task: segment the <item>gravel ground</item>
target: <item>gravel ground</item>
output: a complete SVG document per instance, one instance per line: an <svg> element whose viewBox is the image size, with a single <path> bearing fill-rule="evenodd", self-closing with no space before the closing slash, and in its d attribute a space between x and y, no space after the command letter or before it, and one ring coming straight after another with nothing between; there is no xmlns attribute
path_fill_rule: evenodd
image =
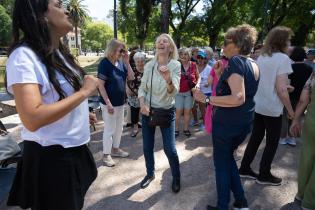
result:
<svg viewBox="0 0 315 210"><path fill-rule="evenodd" d="M184 137L182 133L177 140L177 147L181 165L182 181L182 188L179 194L172 193L171 188L171 174L168 162L163 150L161 135L160 131L156 132L155 152L156 170L156 178L147 189L140 189L139 184L145 174L144 156L142 150L142 137L140 132L137 138L130 138L131 128L124 129L121 146L125 150L130 152L130 157L125 159L114 159L118 165L112 168L105 167L102 163L102 123L97 126L97 131L92 132L92 140L90 144L91 149L98 167L98 177L90 188L86 196L84 209L91 210L123 210L127 209L134 210L143 210L147 209L156 210L205 210L207 204L215 204L216 200L216 194L214 170L212 155L212 144L210 136L201 132L193 131L193 136L189 138ZM298 155L301 145L299 141L297 147L292 147L280 145L273 166L273 173L283 178L283 183L280 187L264 186L258 185L253 181L247 180L243 180L244 186L251 210L297 210L301 209L292 202L297 190L297 173ZM259 162L264 145L262 145L253 164L254 170L258 170ZM238 156L242 156L246 143L238 149ZM7 210L14 210L19 208L9 208L2 204L0 209Z"/></svg>

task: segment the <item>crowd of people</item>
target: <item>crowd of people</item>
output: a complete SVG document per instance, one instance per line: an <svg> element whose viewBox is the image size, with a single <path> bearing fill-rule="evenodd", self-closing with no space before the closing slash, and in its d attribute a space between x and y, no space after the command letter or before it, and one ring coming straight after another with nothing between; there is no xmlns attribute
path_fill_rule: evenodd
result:
<svg viewBox="0 0 315 210"><path fill-rule="evenodd" d="M311 100L315 95L315 50L311 49L306 52L303 47L291 47L290 40L293 34L290 28L278 25L269 32L263 44L257 44L257 30L252 26L245 24L229 28L225 34L222 52L214 51L209 47L200 48L196 47L178 49L170 35L162 34L157 37L155 44L155 57L148 61L145 54L139 50L129 53L126 44L114 38L108 43L104 56L98 67L97 78L86 74L59 40L72 29L67 12L58 0L31 1L25 0L16 0L13 15L13 42L7 64L7 90L14 95L17 109L23 125L21 136L24 141L23 159L19 161L15 178L8 200L8 205L37 210L82 209L85 194L97 175L97 169L92 155L87 145L90 139L89 122L95 120L93 113L89 113L87 98L98 91L104 123L103 140L103 161L105 166L112 167L116 164L112 157L127 158L130 154L120 148L120 144L124 122L124 105L129 104L132 130L131 137L136 137L141 129L145 162L146 174L140 184L141 189L148 187L155 177L154 145L156 127L160 128L165 153L169 162L173 179L171 188L174 193L180 192L181 188L180 162L176 148L176 138L182 133L187 137L193 135L189 127L199 125L201 129L212 136L217 196L217 204L205 207L209 210L228 210L230 206L230 193L234 196L233 209L238 210L245 210L249 209L241 178L255 179L257 184L272 185L281 185L282 179L272 174L272 163L279 144L297 145L296 137L301 136L302 145L298 175L298 190L295 200L305 210L315 210L315 100ZM251 164L264 137L266 142L258 173L252 168ZM250 134L249 140L240 167L236 164L234 153Z"/></svg>

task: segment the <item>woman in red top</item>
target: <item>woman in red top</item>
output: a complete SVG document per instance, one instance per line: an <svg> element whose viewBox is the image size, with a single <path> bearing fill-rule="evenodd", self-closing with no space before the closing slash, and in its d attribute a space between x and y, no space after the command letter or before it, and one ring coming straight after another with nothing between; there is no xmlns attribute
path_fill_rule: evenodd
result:
<svg viewBox="0 0 315 210"><path fill-rule="evenodd" d="M180 88L179 92L176 96L175 102L176 112L176 127L175 136L177 137L179 134L179 121L180 117L184 114L184 130L183 132L188 138L191 134L188 128L190 119L190 113L193 106L193 98L191 93L191 89L196 85L199 75L196 67L196 63L191 61L190 62L191 53L189 49L187 48L183 48L179 50L179 54L181 65L181 71Z"/></svg>

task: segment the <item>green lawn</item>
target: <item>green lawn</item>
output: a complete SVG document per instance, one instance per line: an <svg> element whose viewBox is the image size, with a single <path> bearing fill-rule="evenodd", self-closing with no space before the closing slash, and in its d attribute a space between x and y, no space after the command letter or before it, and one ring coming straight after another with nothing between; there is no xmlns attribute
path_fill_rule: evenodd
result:
<svg viewBox="0 0 315 210"><path fill-rule="evenodd" d="M0 66L0 90L4 90L4 81L5 67L4 66Z"/></svg>

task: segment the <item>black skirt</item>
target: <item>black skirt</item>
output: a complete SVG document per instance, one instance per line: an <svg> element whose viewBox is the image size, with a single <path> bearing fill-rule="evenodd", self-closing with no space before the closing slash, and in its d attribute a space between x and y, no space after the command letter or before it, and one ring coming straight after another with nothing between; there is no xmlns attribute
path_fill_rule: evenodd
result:
<svg viewBox="0 0 315 210"><path fill-rule="evenodd" d="M89 187L97 176L97 170L93 156L86 145L70 148L64 148L60 145L56 145L44 147L35 142L28 141L24 141L23 159L18 163L17 172L8 199L7 205L12 206L19 206L24 209L29 208L36 210L75 210L82 209L84 202L84 197Z"/></svg>

